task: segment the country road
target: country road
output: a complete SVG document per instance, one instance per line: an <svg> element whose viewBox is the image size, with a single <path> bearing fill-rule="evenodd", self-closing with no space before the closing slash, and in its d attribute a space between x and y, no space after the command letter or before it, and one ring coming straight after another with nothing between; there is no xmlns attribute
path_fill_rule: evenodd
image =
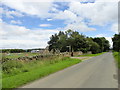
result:
<svg viewBox="0 0 120 90"><path fill-rule="evenodd" d="M43 78L30 83L19 88L118 88L117 71L116 65L115 64L114 59L111 52L109 52L102 55L95 57L91 58L80 63L67 68L63 70L62 70L50 75Z"/></svg>

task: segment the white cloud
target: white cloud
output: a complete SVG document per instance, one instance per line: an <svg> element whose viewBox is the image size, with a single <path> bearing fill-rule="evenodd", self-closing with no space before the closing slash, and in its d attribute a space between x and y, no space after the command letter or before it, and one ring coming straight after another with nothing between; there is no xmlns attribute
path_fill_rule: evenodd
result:
<svg viewBox="0 0 120 90"><path fill-rule="evenodd" d="M17 11L6 11L6 16L9 17L16 16L20 17L25 16L23 14Z"/></svg>
<svg viewBox="0 0 120 90"><path fill-rule="evenodd" d="M103 37L107 35L105 34L99 34L94 37Z"/></svg>
<svg viewBox="0 0 120 90"><path fill-rule="evenodd" d="M0 40L2 43L0 44L0 48L45 48L47 45L47 41L48 41L50 36L53 35L53 34L59 32L56 30L51 30L47 29L49 30L43 29L45 30L41 29L35 29L31 30L24 27L23 26L11 25L4 22L0 23L0 25L3 27L0 27Z"/></svg>
<svg viewBox="0 0 120 90"><path fill-rule="evenodd" d="M118 23L114 23L111 27L111 31L115 32L117 35L118 31Z"/></svg>
<svg viewBox="0 0 120 90"><path fill-rule="evenodd" d="M65 24L67 24L65 28L66 29L70 28L75 30L84 31L92 31L96 29L88 27L88 25L94 25L103 26L103 27L108 24L111 23L116 23L118 19L118 13L117 8L118 10L118 4L117 0L114 2L110 1L110 3L108 0L102 1L96 0L96 2L95 3L91 3L83 4L77 1L72 2L72 0L69 5L69 9L68 10L60 11L58 11L60 12L53 15L54 17L52 18L57 19L65 20ZM88 22L83 21L86 20L87 18Z"/></svg>
<svg viewBox="0 0 120 90"><path fill-rule="evenodd" d="M82 18L82 20L87 19L89 19L89 25L99 25L103 26L109 23L117 22L118 14L117 10L118 8L118 0L114 0L114 3L113 0L95 0L96 3L90 3L84 4L80 3L80 1L87 2L87 1L90 2L94 1L94 0L74 0L76 1L70 0L62 0L62 2L68 2L69 9L62 11L61 11L55 8L57 7L54 3L53 5L54 0L26 0L28 1L22 0L14 0L16 1L10 0L3 0L2 3L12 8L17 10L17 11L25 13L29 15L33 15L37 16L41 18L52 18L46 20L51 21L53 19L60 19L65 20L65 24L67 24L75 22L80 21L79 18ZM50 13L50 11L56 12L54 13ZM8 14L7 16L9 17L9 12L7 12ZM58 1L61 2L60 0ZM13 13L12 11L11 13Z"/></svg>
<svg viewBox="0 0 120 90"><path fill-rule="evenodd" d="M47 19L47 21L52 21L52 19Z"/></svg>
<svg viewBox="0 0 120 90"><path fill-rule="evenodd" d="M55 19L59 19L66 20L71 22L72 20L72 22L77 19L76 13L75 15L73 12L72 12L68 10L64 10L66 11L61 11L54 16Z"/></svg>
<svg viewBox="0 0 120 90"><path fill-rule="evenodd" d="M87 2L87 1L90 2L95 0L92 0L74 0L76 1L70 0L61 0L65 2L69 2L71 3L67 5L69 5L69 9L64 11L60 11L54 7L57 7L55 6L57 5L53 4L54 0L43 0L45 1L41 0L14 0L16 1L10 0L6 0L2 1L2 3L12 8L17 10L18 11L23 12L29 15L35 15L41 18L45 18L50 17L54 18L59 19L66 19L64 20L68 19L72 20L76 19L76 14L77 15L80 15L78 16L77 17L87 18L91 20L90 23L90 24L95 25L103 25L109 22L117 21L116 20L117 17L118 13L117 15L118 4L118 0L96 0L95 1L95 3L90 3L84 4L80 3L80 1ZM51 11L51 10L56 12L54 17L54 14L50 13L48 12ZM61 2L60 0L58 1ZM14 13L13 11L12 13ZM9 14L8 15L9 17Z"/></svg>
<svg viewBox="0 0 120 90"><path fill-rule="evenodd" d="M2 18L1 20L0 18L0 22L3 22Z"/></svg>
<svg viewBox="0 0 120 90"><path fill-rule="evenodd" d="M75 13L84 19L88 19L90 20L89 24L92 25L99 25L104 26L104 25L109 23L112 22L117 22L118 16L118 10L117 12L118 7L118 3L116 2L100 2L102 3L95 1L97 2L93 3L82 4L79 2L74 2L70 3L69 8L70 6L69 10L74 13Z"/></svg>
<svg viewBox="0 0 120 90"><path fill-rule="evenodd" d="M113 25L109 27L111 27L111 31L113 31L117 33L118 27L116 23L118 18L118 10L117 12L118 6L118 0L96 0L95 3L92 3L82 4L78 1L86 1L84 0L74 0L76 1L70 0L59 0L62 1L71 2L67 5L70 7L66 10L62 11L58 10L54 4L53 3L54 0L3 0L2 3L16 10L17 11L13 11L5 10L2 8L0 8L0 12L4 13L7 17L12 18L14 17L12 16L24 16L23 12L24 13L30 15L39 17L40 18L44 18L48 20L46 21L50 21L56 19L65 20L66 27L65 25L64 30L70 29L77 30L82 31L80 32L89 31L93 31L97 29L87 26L89 25L93 25L104 26L107 24L113 23ZM35 47L39 46L42 47L47 45L46 43L48 39L49 38L45 35L49 36L58 31L52 30L31 30L21 26L13 25L9 25L5 23L3 23L3 27L5 27L0 30L2 36L2 40L5 42L3 46L7 46L12 45L9 47L18 47L16 46L22 47L20 46L27 47ZM111 37L106 37L106 35L105 35L100 34L95 36L105 36L110 42L112 46ZM41 24L40 27L46 27L51 26L50 24ZM84 20L88 18L89 22L85 22ZM40 40L40 42L35 42L36 40ZM52 11L54 12L54 14L49 12ZM14 21L10 21L14 23L16 22ZM28 44L25 43L28 41ZM16 41L17 43L14 42ZM87 1L89 0L85 0ZM19 46L18 44L19 42Z"/></svg>
<svg viewBox="0 0 120 90"><path fill-rule="evenodd" d="M21 17L25 16L24 15L18 11L10 10L7 8L0 7L0 14L3 15L4 15L8 18L14 18L14 16Z"/></svg>
<svg viewBox="0 0 120 90"><path fill-rule="evenodd" d="M80 17L76 17L78 16L74 13L68 10L63 10L65 11L61 11L57 14L55 14L54 19L58 19L65 20L66 27L65 25L64 30L72 29L73 30L77 30L81 32L92 31L97 30L95 28L89 27L88 27L86 23L81 20L84 20Z"/></svg>
<svg viewBox="0 0 120 90"><path fill-rule="evenodd" d="M99 3L104 2L119 2L120 0L97 0L95 1Z"/></svg>
<svg viewBox="0 0 120 90"><path fill-rule="evenodd" d="M21 24L23 23L19 20L15 21L16 20L11 20L11 23L14 24Z"/></svg>
<svg viewBox="0 0 120 90"><path fill-rule="evenodd" d="M21 13L25 13L29 15L35 15L41 18L45 18L51 16L51 14L49 12L51 8L53 5L52 1L54 0L48 0L50 1L46 3L46 0L43 1L45 2L35 2L35 0L31 0L31 3L30 1L26 2L24 1L26 0L14 0L16 1L10 0L5 0L1 2L3 3L2 4L6 5L12 8L17 10L18 11L23 12Z"/></svg>
<svg viewBox="0 0 120 90"><path fill-rule="evenodd" d="M111 49L113 46L112 37L105 37L109 42L110 44Z"/></svg>
<svg viewBox="0 0 120 90"><path fill-rule="evenodd" d="M38 3L38 2L51 2L51 0L23 0L23 2L37 2ZM52 1L55 1L55 2L73 2L73 0L52 0ZM74 0L74 1L78 1L78 2L93 2L94 0ZM22 0L4 0L4 2L18 2Z"/></svg>
<svg viewBox="0 0 120 90"><path fill-rule="evenodd" d="M53 25L49 24L41 24L38 26L43 27L49 27Z"/></svg>
<svg viewBox="0 0 120 90"><path fill-rule="evenodd" d="M69 24L63 29L67 30L69 29L76 30L81 32L94 31L97 29L90 27L88 27L85 23L81 22L82 23L75 23Z"/></svg>

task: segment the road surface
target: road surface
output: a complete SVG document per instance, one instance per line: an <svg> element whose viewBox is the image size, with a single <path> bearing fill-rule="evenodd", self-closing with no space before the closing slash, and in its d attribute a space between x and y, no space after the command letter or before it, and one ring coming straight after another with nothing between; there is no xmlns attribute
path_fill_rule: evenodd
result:
<svg viewBox="0 0 120 90"><path fill-rule="evenodd" d="M118 88L117 71L116 65L115 64L114 59L111 52L109 52L102 55L95 57L92 58L84 61L80 63L67 68L63 70L57 72L41 79L35 81L26 85L21 87L22 88Z"/></svg>

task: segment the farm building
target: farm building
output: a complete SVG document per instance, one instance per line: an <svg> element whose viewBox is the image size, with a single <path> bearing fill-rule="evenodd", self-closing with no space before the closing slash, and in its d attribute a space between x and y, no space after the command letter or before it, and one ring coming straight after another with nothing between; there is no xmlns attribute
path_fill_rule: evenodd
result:
<svg viewBox="0 0 120 90"><path fill-rule="evenodd" d="M32 50L31 53L36 53L40 52L40 50Z"/></svg>

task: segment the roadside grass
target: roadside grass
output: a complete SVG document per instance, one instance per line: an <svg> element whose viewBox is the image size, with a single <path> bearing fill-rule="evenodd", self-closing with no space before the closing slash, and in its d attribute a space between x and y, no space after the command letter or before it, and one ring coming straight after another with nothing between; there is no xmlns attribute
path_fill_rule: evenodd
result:
<svg viewBox="0 0 120 90"><path fill-rule="evenodd" d="M38 60L24 61L26 60L10 60L3 63L2 64L2 69L3 73L2 74L2 78L4 78L16 75L21 73L28 72L35 69L39 67L39 68L44 66L56 63L64 59L65 61L67 58L68 57L62 58L64 57L59 57L53 56L55 57L43 58L42 58Z"/></svg>
<svg viewBox="0 0 120 90"><path fill-rule="evenodd" d="M113 55L117 63L118 68L120 69L120 52L113 52Z"/></svg>
<svg viewBox="0 0 120 90"><path fill-rule="evenodd" d="M91 54L87 54L76 56L79 57L90 56L98 56L103 54L107 52L101 52L103 53Z"/></svg>
<svg viewBox="0 0 120 90"><path fill-rule="evenodd" d="M20 66L21 64L22 66L16 68L16 66L14 67L13 65L10 70L9 68L8 70L10 72L3 72L2 86L3 90L5 88L16 88L27 83L40 78L46 76L50 74L58 71L70 66L78 63L82 61L79 59L74 59L67 57L58 57L50 59L39 61L40 60L36 61L27 62L21 62Z"/></svg>
<svg viewBox="0 0 120 90"><path fill-rule="evenodd" d="M55 72L56 72L70 66L78 63L82 61L79 59L67 57L55 56L47 58L43 58L40 60L36 60L26 61L22 60L18 61L14 60L8 61L2 64L2 88L16 88L27 83L43 77ZM105 52L96 54L91 54L81 55L77 57L82 57L89 56L87 57L97 56L102 54L105 53ZM12 54L14 55L8 58L16 58L15 54ZM24 52L24 54L22 53L23 54L22 56L26 54ZM33 52L32 55L34 54ZM30 53L29 55L31 55Z"/></svg>

